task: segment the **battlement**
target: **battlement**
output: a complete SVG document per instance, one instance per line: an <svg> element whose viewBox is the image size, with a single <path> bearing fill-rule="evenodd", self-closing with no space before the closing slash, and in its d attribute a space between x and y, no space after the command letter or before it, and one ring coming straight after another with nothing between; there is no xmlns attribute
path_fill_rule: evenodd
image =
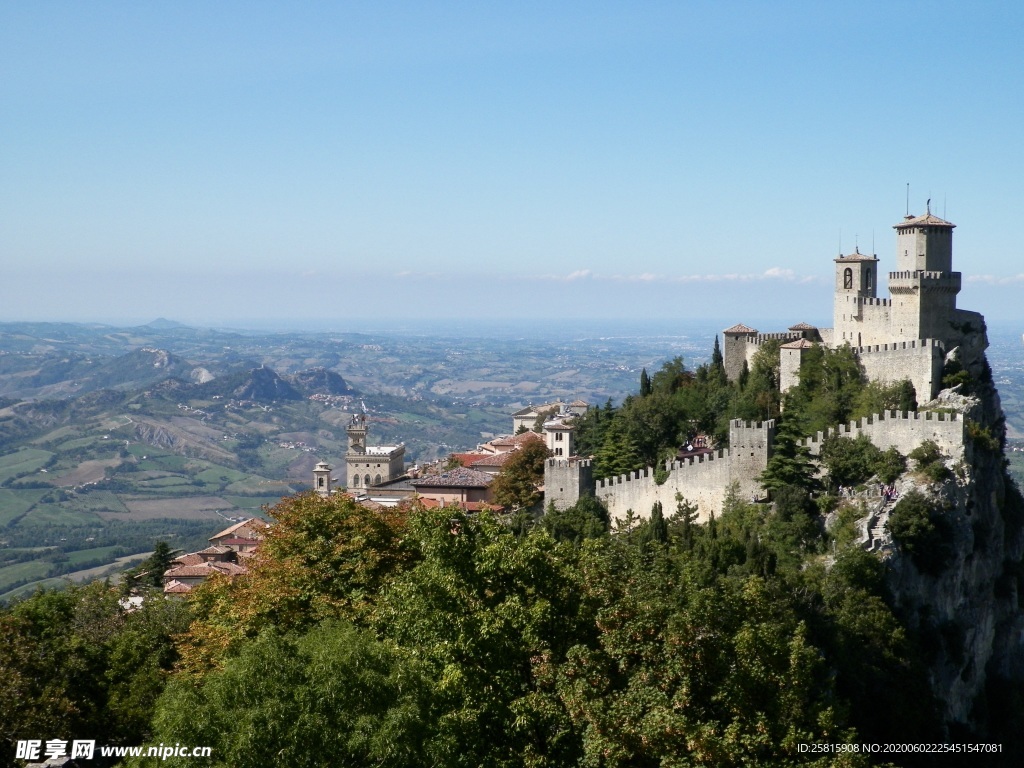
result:
<svg viewBox="0 0 1024 768"><path fill-rule="evenodd" d="M961 273L957 272L925 271L898 271L889 273L889 289L892 294L908 293L916 289L932 292L938 292L959 293L962 285Z"/></svg>
<svg viewBox="0 0 1024 768"><path fill-rule="evenodd" d="M553 469L569 469L575 467L592 467L592 459L580 457L571 457L569 458L548 458L546 461L547 466Z"/></svg>
<svg viewBox="0 0 1024 768"><path fill-rule="evenodd" d="M799 333L788 331L784 332L759 333L755 336L749 336L745 339L747 344L756 346L760 346L769 341L781 341L785 342L797 340L802 337Z"/></svg>
<svg viewBox="0 0 1024 768"><path fill-rule="evenodd" d="M908 341L871 345L867 345L853 348L858 355L892 352L903 350L908 350L919 349L924 350L929 349L936 349L944 351L945 345L941 340L935 339L921 339Z"/></svg>
<svg viewBox="0 0 1024 768"><path fill-rule="evenodd" d="M799 442L815 456L819 455L823 442L830 437L839 436L853 439L862 434L866 435L874 445L883 450L894 446L902 453L907 454L926 440L932 440L947 454L956 458L962 457L966 446L966 427L962 415L956 412L920 411L906 411L890 410L831 428Z"/></svg>

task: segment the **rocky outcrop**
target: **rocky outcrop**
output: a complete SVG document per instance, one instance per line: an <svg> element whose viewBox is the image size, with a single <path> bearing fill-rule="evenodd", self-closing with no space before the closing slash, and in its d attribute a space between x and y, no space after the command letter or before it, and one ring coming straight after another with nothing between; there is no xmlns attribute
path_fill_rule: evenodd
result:
<svg viewBox="0 0 1024 768"><path fill-rule="evenodd" d="M1024 614L1020 602L1024 592L1024 503L1005 471L1002 451L1004 422L999 397L986 372L988 364L971 366L980 376L974 379L971 394L965 395L957 389L944 391L926 407L956 410L968 420L968 443L962 460L948 459L949 479L933 483L921 474L909 473L899 483L900 496L917 489L943 517L948 559L938 572L923 572L896 542L881 540L898 614L924 643L932 689L944 706L947 728L985 734L993 704L986 699L993 687L1024 685ZM882 510L873 524L876 533L893 508Z"/></svg>

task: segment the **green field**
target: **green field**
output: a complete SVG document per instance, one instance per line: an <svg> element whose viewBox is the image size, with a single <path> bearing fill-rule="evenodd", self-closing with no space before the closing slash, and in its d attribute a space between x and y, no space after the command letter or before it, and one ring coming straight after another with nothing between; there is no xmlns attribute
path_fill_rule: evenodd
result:
<svg viewBox="0 0 1024 768"><path fill-rule="evenodd" d="M47 503L49 504L38 504L21 520L20 525L77 525L100 522L99 518L90 512L78 510L59 504Z"/></svg>
<svg viewBox="0 0 1024 768"><path fill-rule="evenodd" d="M223 498L231 503L236 507L250 514L262 516L262 505L268 505L272 506L280 502L282 496L252 496L254 497L225 495Z"/></svg>
<svg viewBox="0 0 1024 768"><path fill-rule="evenodd" d="M99 547L71 552L67 553L67 562L72 565L77 565L88 562L101 559L106 560L113 560L114 552L122 548L116 545Z"/></svg>
<svg viewBox="0 0 1024 768"><path fill-rule="evenodd" d="M65 586L67 582L64 577L53 577L29 583L10 591L0 594L0 603L4 603L16 598L30 595L40 589L52 589L61 588Z"/></svg>
<svg viewBox="0 0 1024 768"><path fill-rule="evenodd" d="M0 489L0 526L6 526L29 510L48 491L40 489L28 489L24 490L8 489Z"/></svg>
<svg viewBox="0 0 1024 768"><path fill-rule="evenodd" d="M40 560L36 560L16 564L0 568L0 592L5 592L13 585L26 579L36 580L46 577L52 566L51 562Z"/></svg>
<svg viewBox="0 0 1024 768"><path fill-rule="evenodd" d="M36 471L45 466L54 454L45 450L30 448L25 448L20 450L0 457L0 482L13 478L24 473Z"/></svg>

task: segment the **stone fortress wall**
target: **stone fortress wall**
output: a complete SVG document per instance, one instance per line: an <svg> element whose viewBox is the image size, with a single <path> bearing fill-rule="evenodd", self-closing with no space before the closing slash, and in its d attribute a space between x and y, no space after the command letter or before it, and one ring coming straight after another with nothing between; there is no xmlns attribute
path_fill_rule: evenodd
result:
<svg viewBox="0 0 1024 768"><path fill-rule="evenodd" d="M751 423L736 419L730 422L730 448L680 461L666 462L667 478L660 486L655 480L655 469L650 467L630 473L597 481L593 492L606 507L613 522L625 519L630 510L643 520L649 518L654 504L660 501L667 517L675 511L678 495L698 507L698 520L705 521L713 514L720 513L725 496L733 483L737 484L739 494L747 499L762 492L757 479L766 467L775 433L775 421Z"/></svg>
<svg viewBox="0 0 1024 768"><path fill-rule="evenodd" d="M965 422L960 414L933 411L913 412L891 410L842 425L801 441L802 445L809 449L812 456L819 456L823 441L832 435L854 439L863 433L881 451L893 447L906 455L926 441L934 441L945 454L957 460L965 458L968 445Z"/></svg>

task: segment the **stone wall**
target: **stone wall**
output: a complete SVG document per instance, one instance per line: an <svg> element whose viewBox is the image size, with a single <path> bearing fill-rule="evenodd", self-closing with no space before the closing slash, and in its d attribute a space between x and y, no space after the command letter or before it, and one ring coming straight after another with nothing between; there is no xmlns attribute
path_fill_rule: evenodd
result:
<svg viewBox="0 0 1024 768"><path fill-rule="evenodd" d="M698 521L705 521L713 514L719 514L730 485L736 483L741 496L748 499L761 493L758 478L766 467L775 433L775 421L749 423L734 419L730 424L730 449L703 455L679 462L667 462L668 479L660 485L655 482L654 469L649 468L597 481L594 493L605 505L613 522L625 519L630 509L641 519L649 519L654 503L660 501L667 517L675 511L678 495L698 507Z"/></svg>
<svg viewBox="0 0 1024 768"><path fill-rule="evenodd" d="M944 453L956 459L969 458L966 453L967 446L965 422L960 414L929 411L917 412L898 411L892 410L840 426L802 441L814 457L819 455L823 441L833 434L853 439L864 433L881 451L893 446L902 453L907 454L927 440L933 440Z"/></svg>
<svg viewBox="0 0 1024 768"><path fill-rule="evenodd" d="M942 343L934 338L858 347L854 348L869 380L889 384L909 379L914 386L918 402L924 403L936 397L941 385L942 371L945 358L945 349Z"/></svg>

